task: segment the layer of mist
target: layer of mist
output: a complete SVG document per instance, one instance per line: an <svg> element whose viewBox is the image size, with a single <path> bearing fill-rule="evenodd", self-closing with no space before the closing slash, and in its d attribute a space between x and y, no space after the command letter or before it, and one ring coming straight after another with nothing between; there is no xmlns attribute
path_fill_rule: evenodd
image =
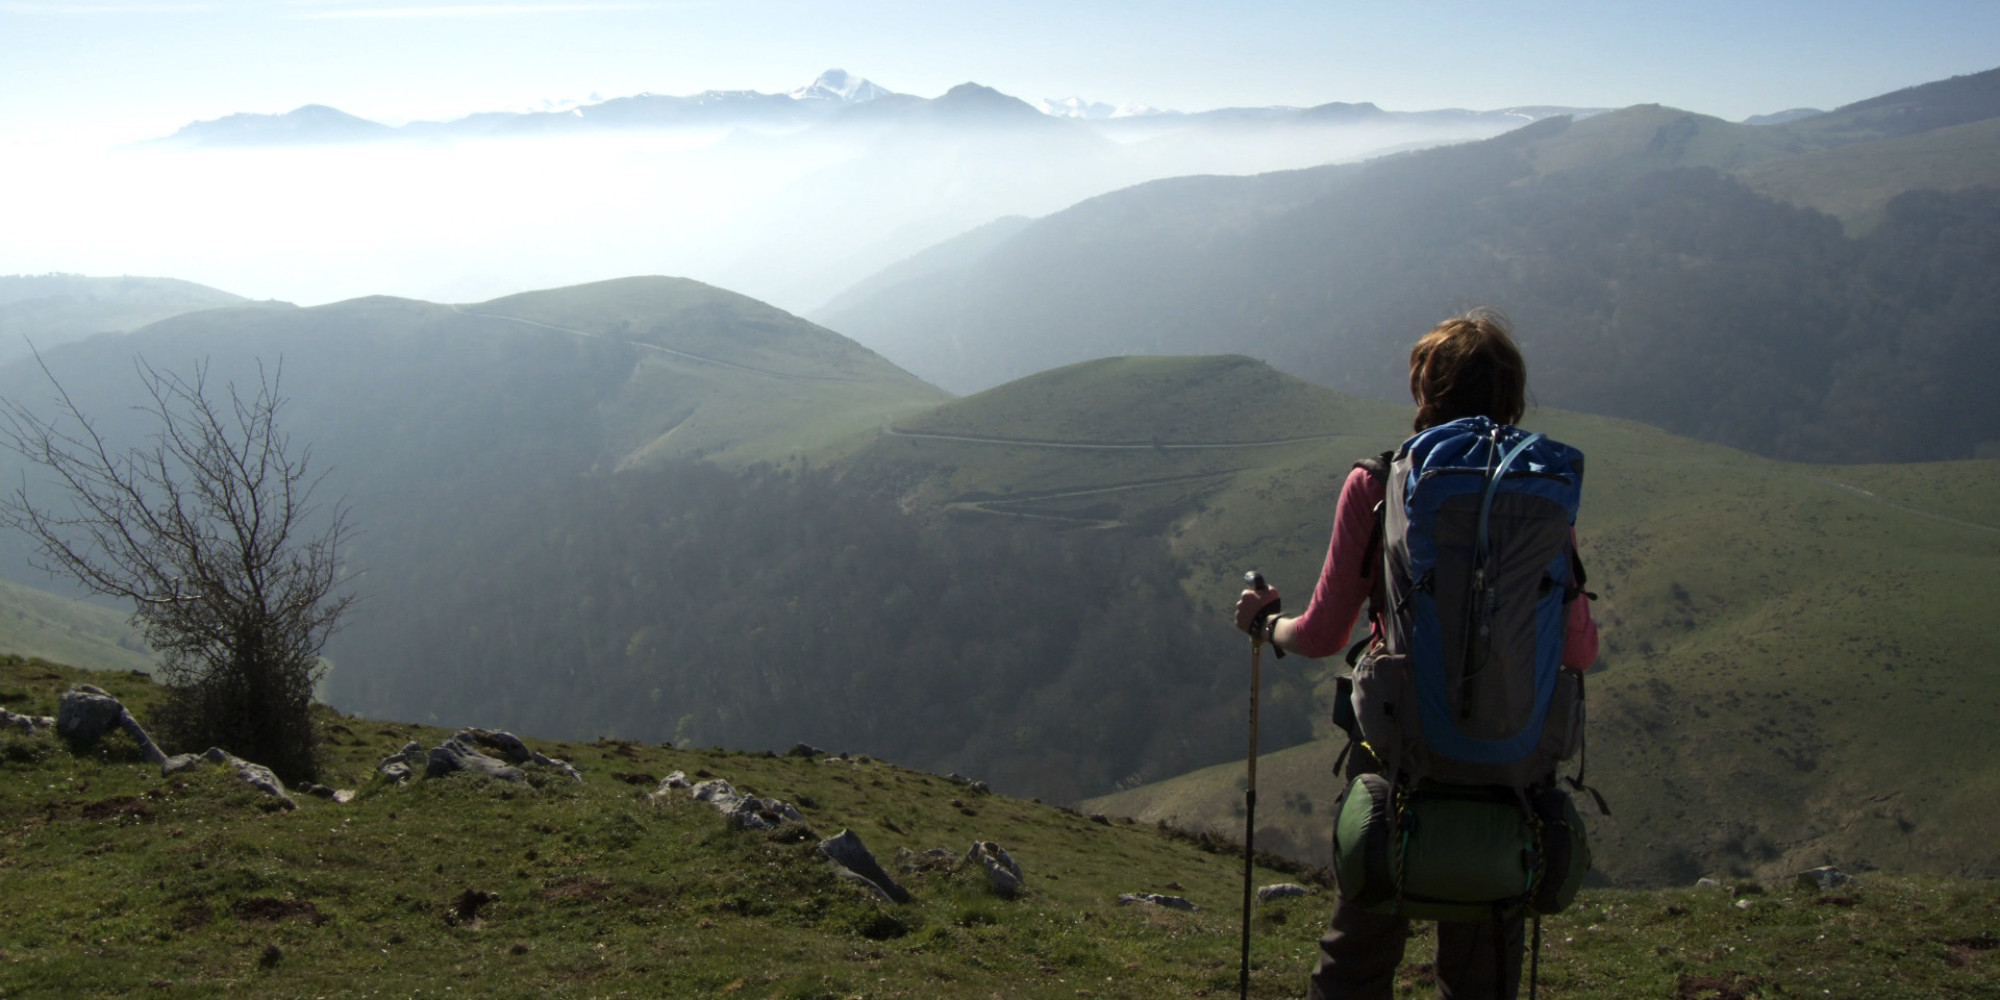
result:
<svg viewBox="0 0 2000 1000"><path fill-rule="evenodd" d="M1010 97L967 85L933 102L909 98L863 104L788 134L735 130L616 131L529 137L222 148L146 144L115 149L46 146L11 150L9 172L16 190L37 192L0 209L0 273L167 274L249 296L312 304L374 294L460 302L629 274L677 274L728 287L798 313L815 307L855 282L940 240L1005 215L1045 215L1095 195L1151 179L1196 173L1246 174L1357 159L1388 151L1491 136L1527 120L1503 115L1392 116L1326 120L1303 112L1270 120L1230 121L1190 116L1137 129L1049 117Z"/></svg>

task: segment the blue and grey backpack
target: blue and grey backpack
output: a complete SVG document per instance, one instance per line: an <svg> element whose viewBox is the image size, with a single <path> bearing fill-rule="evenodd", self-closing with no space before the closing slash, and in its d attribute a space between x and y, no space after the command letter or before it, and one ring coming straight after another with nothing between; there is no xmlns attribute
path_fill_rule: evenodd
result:
<svg viewBox="0 0 2000 1000"><path fill-rule="evenodd" d="M1585 461L1579 450L1480 416L1428 428L1406 441L1398 452L1359 464L1386 481L1378 516L1372 640L1352 663L1350 735L1380 763L1382 772L1359 775L1343 797L1336 826L1335 861L1343 895L1378 910L1431 919L1475 919L1497 912L1555 912L1568 904L1589 864L1580 818L1554 778L1556 767L1580 749L1583 725L1582 676L1561 666L1570 601L1583 597L1583 570L1572 541Z"/></svg>

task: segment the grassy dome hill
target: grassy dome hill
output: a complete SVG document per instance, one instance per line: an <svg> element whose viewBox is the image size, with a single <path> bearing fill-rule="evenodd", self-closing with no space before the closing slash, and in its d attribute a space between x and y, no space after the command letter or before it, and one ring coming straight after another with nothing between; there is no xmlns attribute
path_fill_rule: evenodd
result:
<svg viewBox="0 0 2000 1000"><path fill-rule="evenodd" d="M1512 142L1522 147L1537 176L1574 170L1636 174L1680 167L1707 167L1725 171L1786 154L1796 143L1775 128L1735 124L1717 118L1657 104L1645 104L1603 113L1575 122L1552 120L1525 128L1494 143Z"/></svg>
<svg viewBox="0 0 2000 1000"><path fill-rule="evenodd" d="M483 320L612 340L636 346L638 361L629 380L605 405L605 416L622 448L621 466L642 465L679 457L703 457L737 461L831 458L861 443L868 431L912 411L935 405L950 397L846 338L754 299L685 278L631 277L552 290L525 293L460 308L465 315Z"/></svg>
<svg viewBox="0 0 2000 1000"><path fill-rule="evenodd" d="M2000 766L1983 749L2000 704L1990 616L2000 569L2000 461L1880 466L1815 466L1777 462L1613 419L1540 409L1524 423L1579 447L1589 456L1579 534L1602 637L1602 669L1591 675L1589 777L1610 799L1615 817L1589 817L1601 871L1629 884L1681 884L1707 872L1764 873L1823 864L1993 876L1990 843ZM1323 859L1335 782L1327 774L1338 739L1259 762L1267 785L1269 841ZM1090 802L1101 811L1231 827L1239 766L1217 768ZM1328 504L1287 488L1264 501L1274 506ZM1313 577L1272 574L1286 594L1299 594ZM1308 538L1323 554L1325 528Z"/></svg>
<svg viewBox="0 0 2000 1000"><path fill-rule="evenodd" d="M1225 444L1328 435L1373 416L1373 407L1290 376L1248 356L1114 357L1083 362L1031 375L958 400L900 422L896 429L911 433L955 434L1056 442L1122 444Z"/></svg>
<svg viewBox="0 0 2000 1000"><path fill-rule="evenodd" d="M916 479L910 502L960 516L1026 518L1079 528L1123 527L1172 539L1183 558L1209 546L1223 549L1222 555L1199 554L1194 572L1206 581L1208 564L1272 533L1268 518L1290 516L1294 512L1247 500L1254 494L1268 494L1273 480L1297 477L1323 486L1330 470L1394 443L1407 416L1393 407L1323 389L1243 356L1105 358L1043 372L949 403L898 422L856 458L856 465L893 481Z"/></svg>
<svg viewBox="0 0 2000 1000"><path fill-rule="evenodd" d="M532 321L715 358L720 361L795 375L893 383L917 381L912 376L845 337L758 300L691 279L662 276L634 276L560 288L522 293L462 307L463 311Z"/></svg>

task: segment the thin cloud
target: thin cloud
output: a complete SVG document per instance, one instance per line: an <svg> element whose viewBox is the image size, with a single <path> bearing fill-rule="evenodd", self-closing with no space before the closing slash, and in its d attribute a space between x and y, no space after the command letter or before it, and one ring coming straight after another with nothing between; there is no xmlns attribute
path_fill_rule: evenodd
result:
<svg viewBox="0 0 2000 1000"><path fill-rule="evenodd" d="M377 7L349 7L303 12L299 16L304 19L391 19L477 17L542 14L594 13L648 10L682 5L667 3L625 2L584 2L580 3L502 3Z"/></svg>
<svg viewBox="0 0 2000 1000"><path fill-rule="evenodd" d="M0 4L0 11L13 14L165 14L208 13L222 10L225 6L220 3L153 3L141 2L119 3L73 3L56 0L14 0Z"/></svg>

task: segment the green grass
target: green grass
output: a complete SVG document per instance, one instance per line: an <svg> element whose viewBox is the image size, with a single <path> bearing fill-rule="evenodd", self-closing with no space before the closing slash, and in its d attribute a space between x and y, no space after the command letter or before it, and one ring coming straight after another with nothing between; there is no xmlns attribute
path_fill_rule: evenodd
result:
<svg viewBox="0 0 2000 1000"><path fill-rule="evenodd" d="M622 467L692 457L737 464L798 459L819 463L852 451L884 424L942 403L950 397L857 344L761 302L684 278L634 277L506 297L461 309L472 316L536 323L639 345L639 365L601 412L623 448Z"/></svg>
<svg viewBox="0 0 2000 1000"><path fill-rule="evenodd" d="M1772 197L1816 209L1841 219L1851 235L1858 235L1879 222L1884 204L1899 193L1919 189L1954 190L2000 183L2000 119L1990 119L1903 137L1860 142L1747 165L1737 175L1753 188Z"/></svg>
<svg viewBox="0 0 2000 1000"><path fill-rule="evenodd" d="M26 586L0 581L0 652L70 663L81 663L102 669L151 671L154 659L122 614L109 609L64 598Z"/></svg>
<svg viewBox="0 0 2000 1000"><path fill-rule="evenodd" d="M464 996L497 997L697 996L779 998L1228 996L1236 991L1239 860L1146 825L1106 824L1032 802L969 793L947 780L882 763L671 749L612 742L534 745L584 768L584 783L541 772L522 785L460 776L393 786L368 776L374 760L411 739L434 745L447 731L329 715L331 772L360 795L346 805L301 795L297 811L280 811L217 770L162 779L119 735L77 755L51 737L0 736L0 960L0 997ZM1726 890L1588 891L1574 910L1545 923L1543 994L1552 997L1678 997L1705 981L1750 986L1755 996L1995 996L1996 885L1874 875L1828 899L1774 884L1739 911ZM976 838L1000 841L1028 871L1028 896L1004 902L965 874L904 877L917 902L901 907L876 902L834 877L807 842L728 830L710 809L680 797L660 805L615 775L674 771L707 772L801 805L815 831L856 830L886 862L898 847L962 849ZM1330 901L1322 895L1258 907L1252 996L1297 996ZM0 694L10 706L50 713L58 692L78 678L104 685L143 714L158 692L143 675L89 674L9 656L0 660ZM1193 913L1117 906L1120 891L1183 894L1204 907ZM1423 928L1405 959L1399 996L1429 995ZM467 890L497 897L465 911ZM1260 884L1288 876L1260 870Z"/></svg>
<svg viewBox="0 0 2000 1000"><path fill-rule="evenodd" d="M1982 834L1995 820L2000 764L1982 751L2000 702L1991 613L2000 585L2000 461L1889 466L1808 466L1776 462L1625 421L1539 409L1524 422L1579 447L1590 457L1579 534L1601 625L1604 668L1591 678L1591 775L1618 813L1592 823L1601 871L1621 885L1684 885L1703 873L1772 874L1828 863L1949 874L1997 874ZM1060 529L1118 528L1155 534L1170 546L1203 613L1224 616L1246 568L1259 568L1300 609L1322 564L1339 484L1356 458L1394 446L1406 434L1407 408L1343 397L1239 358L1157 358L1093 361L1011 383L897 424L904 432L1009 439L1003 442L884 436L855 459L861 469L923 472L905 494L910 508L963 517L1037 517ZM1340 790L1326 770L1335 746L1328 743L1267 767L1266 799L1312 807L1270 810L1266 842L1324 861L1327 808ZM1238 823L1240 763L1095 800L1087 808L1228 831ZM1312 437L1282 446L1203 451L1065 449L1054 444L1153 442L1164 443ZM1305 667L1291 659L1328 699L1336 661ZM1243 671L1242 648L1216 650L1216 670Z"/></svg>

